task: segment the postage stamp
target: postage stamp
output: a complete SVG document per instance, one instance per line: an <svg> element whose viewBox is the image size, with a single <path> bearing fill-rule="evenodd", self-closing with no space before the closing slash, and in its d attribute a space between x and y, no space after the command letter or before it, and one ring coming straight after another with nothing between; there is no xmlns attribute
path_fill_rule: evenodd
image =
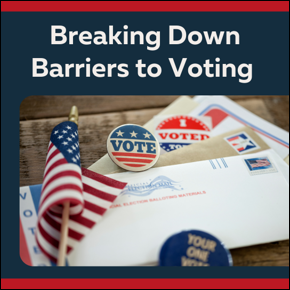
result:
<svg viewBox="0 0 290 290"><path fill-rule="evenodd" d="M246 166L250 175L258 175L263 174L279 172L275 166L268 157L259 157L261 158L256 158L244 159Z"/></svg>
<svg viewBox="0 0 290 290"><path fill-rule="evenodd" d="M239 154L243 154L248 153L255 150L260 149L260 148L256 142L246 133L244 132L243 132L230 136L224 138L224 140Z"/></svg>

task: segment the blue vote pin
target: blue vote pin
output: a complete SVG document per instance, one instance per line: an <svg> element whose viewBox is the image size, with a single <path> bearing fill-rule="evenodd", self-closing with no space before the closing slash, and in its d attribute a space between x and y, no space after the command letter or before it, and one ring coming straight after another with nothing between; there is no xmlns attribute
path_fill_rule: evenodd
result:
<svg viewBox="0 0 290 290"><path fill-rule="evenodd" d="M163 245L160 253L159 262L159 266L206 266L233 266L233 263L231 255L228 249L224 245L223 243L213 236L205 232L194 230L189 231L184 231L175 235L171 236Z"/></svg>
<svg viewBox="0 0 290 290"><path fill-rule="evenodd" d="M160 155L160 148L159 143L151 132L141 126L132 124L127 124L118 127L111 132L108 137L107 142L107 150L110 157L114 163L123 168L127 170L134 171L143 171L152 167L157 161Z"/></svg>

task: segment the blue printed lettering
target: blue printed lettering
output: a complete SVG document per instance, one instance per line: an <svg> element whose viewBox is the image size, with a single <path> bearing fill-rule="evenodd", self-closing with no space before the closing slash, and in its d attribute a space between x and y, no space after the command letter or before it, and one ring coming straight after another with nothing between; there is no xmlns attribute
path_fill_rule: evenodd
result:
<svg viewBox="0 0 290 290"><path fill-rule="evenodd" d="M26 198L27 193L25 192L23 197L21 193L20 194L21 198L25 200Z"/></svg>
<svg viewBox="0 0 290 290"><path fill-rule="evenodd" d="M126 140L128 141L125 141L123 145L123 149L128 152L129 152L133 151L134 147L134 146L133 142ZM127 145L129 145L129 149L128 146Z"/></svg>
<svg viewBox="0 0 290 290"><path fill-rule="evenodd" d="M27 217L31 217L33 214L31 210L25 210L23 213L24 216Z"/></svg>
<svg viewBox="0 0 290 290"><path fill-rule="evenodd" d="M136 146L137 144L138 147L137 152L139 152L143 153L142 145L145 146L145 142L137 142L137 141L133 144Z"/></svg>
<svg viewBox="0 0 290 290"><path fill-rule="evenodd" d="M154 147L155 144L154 143L150 143L146 142L147 146L147 150L146 153L151 153L156 154L156 147Z"/></svg>
<svg viewBox="0 0 290 290"><path fill-rule="evenodd" d="M121 146L123 142L124 141L118 140L118 145L116 144L116 140L110 140L110 141L112 144L115 151L119 151Z"/></svg>

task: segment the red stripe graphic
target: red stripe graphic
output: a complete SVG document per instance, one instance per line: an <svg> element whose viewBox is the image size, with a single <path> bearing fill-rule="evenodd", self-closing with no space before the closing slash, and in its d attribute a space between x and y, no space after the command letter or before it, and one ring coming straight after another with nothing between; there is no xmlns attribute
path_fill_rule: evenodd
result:
<svg viewBox="0 0 290 290"><path fill-rule="evenodd" d="M1 1L1 12L74 12L155 12L236 12L268 12L281 11L288 12L289 10L289 6L288 1L154 1L154 3L150 1L56 1Z"/></svg>
<svg viewBox="0 0 290 290"><path fill-rule="evenodd" d="M20 226L20 257L21 259L26 265L33 266L31 260L26 240L24 233L22 224L20 219L19 228Z"/></svg>
<svg viewBox="0 0 290 290"><path fill-rule="evenodd" d="M146 163L150 163L154 160L143 159L131 158L116 158L118 161L123 162L133 162Z"/></svg>
<svg viewBox="0 0 290 290"><path fill-rule="evenodd" d="M264 279L250 278L210 278L206 279L190 278L183 278L184 274L180 275L182 278L108 278L82 279L77 278L65 279L61 278L51 279L53 278L45 279L27 279L1 279L1 285L2 289L53 289L57 285L57 289L95 289L97 284L98 289L182 289L289 289L289 278L285 279L281 278L277 279L268 278Z"/></svg>
<svg viewBox="0 0 290 290"><path fill-rule="evenodd" d="M116 152L112 152L113 155L116 156L121 156L136 157L150 158L154 158L157 156L153 154L147 154L131 153Z"/></svg>
<svg viewBox="0 0 290 290"><path fill-rule="evenodd" d="M123 164L128 166L135 167L142 167L146 165L144 164L133 164L125 163Z"/></svg>

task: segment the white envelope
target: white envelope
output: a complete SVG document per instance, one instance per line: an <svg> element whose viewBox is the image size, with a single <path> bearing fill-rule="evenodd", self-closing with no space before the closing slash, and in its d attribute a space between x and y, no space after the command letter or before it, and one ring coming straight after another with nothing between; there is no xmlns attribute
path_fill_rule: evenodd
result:
<svg viewBox="0 0 290 290"><path fill-rule="evenodd" d="M194 117L207 116L212 117L212 123L213 127L211 132L212 136L216 136L232 130L238 129L244 126L249 126L272 148L280 155L282 159L283 159L289 155L289 132L286 131L268 122L245 109L225 96L197 96L192 99L201 104L188 114Z"/></svg>
<svg viewBox="0 0 290 290"><path fill-rule="evenodd" d="M80 245L69 254L68 259L70 265L96 266L128 266L141 265L158 261L159 251L168 237L181 231L194 229L208 232L224 242L229 249L289 239L289 185L285 178L289 173L289 168L272 149L253 154L236 156L220 159L155 168L143 172L135 173L129 172L109 175L117 180L128 182L126 189L117 199L100 224L96 225L89 235L85 237Z"/></svg>

